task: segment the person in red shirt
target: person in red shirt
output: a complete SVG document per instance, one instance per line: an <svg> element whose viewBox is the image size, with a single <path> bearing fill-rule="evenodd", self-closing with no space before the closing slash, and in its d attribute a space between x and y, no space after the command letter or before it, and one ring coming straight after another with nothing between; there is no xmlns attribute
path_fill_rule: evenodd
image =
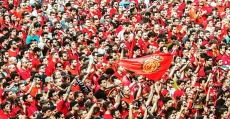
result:
<svg viewBox="0 0 230 119"><path fill-rule="evenodd" d="M222 58L223 62L223 65L230 65L230 46L227 46L226 48L226 52L223 56Z"/></svg>
<svg viewBox="0 0 230 119"><path fill-rule="evenodd" d="M135 7L133 8L131 8L130 11L131 14L134 15L137 21L138 24L141 20L141 15L139 14L137 14L137 8Z"/></svg>
<svg viewBox="0 0 230 119"><path fill-rule="evenodd" d="M56 51L51 53L52 59L49 63L48 66L50 70L50 74L54 74L53 73L56 69L55 70L55 65L58 61L59 57L57 52Z"/></svg>
<svg viewBox="0 0 230 119"><path fill-rule="evenodd" d="M64 71L67 66L70 67L70 64L67 58L68 58L68 53L66 51L62 51L61 53L60 51L59 58L60 56L60 61L63 66ZM71 59L72 59L72 58L71 57Z"/></svg>
<svg viewBox="0 0 230 119"><path fill-rule="evenodd" d="M16 41L12 40L10 42L9 40L10 49L8 50L9 56L10 57L16 57L18 53L16 51L17 46L16 43L17 45Z"/></svg>
<svg viewBox="0 0 230 119"><path fill-rule="evenodd" d="M27 110L26 116L30 118L35 118L34 112L35 114L37 110L38 111L37 107L32 103L33 101L33 97L31 95L27 94L26 93L23 97L24 104L22 104L26 106L26 112Z"/></svg>
<svg viewBox="0 0 230 119"><path fill-rule="evenodd" d="M117 76L119 80L122 80L125 75L127 74L124 68L125 67L123 67L119 65L116 67L118 67L118 71L114 73L114 76Z"/></svg>
<svg viewBox="0 0 230 119"><path fill-rule="evenodd" d="M37 47L36 46L33 50L34 54L34 58L32 60L32 68L33 70L37 70L37 66L42 63L40 61L40 60L39 56L40 58L41 53L41 49Z"/></svg>
<svg viewBox="0 0 230 119"><path fill-rule="evenodd" d="M75 59L71 59L70 61L70 65L69 69L67 69L72 75L76 75L79 74L77 67L77 61Z"/></svg>
<svg viewBox="0 0 230 119"><path fill-rule="evenodd" d="M134 72L133 72L129 70L127 70L127 74L123 77L122 82L122 86L129 86L131 83L132 75L133 77Z"/></svg>
<svg viewBox="0 0 230 119"><path fill-rule="evenodd" d="M97 64L97 70L95 71L96 72L91 75L90 74L90 79L94 82L92 83L96 85L97 86L98 84L99 86L98 81L103 71L103 66L101 64Z"/></svg>
<svg viewBox="0 0 230 119"><path fill-rule="evenodd" d="M158 46L158 45L156 41L155 42L156 39L155 38L156 34L152 32L149 32L148 35L149 41L145 43L144 48L144 52L147 52L147 46L150 44L156 48L157 50Z"/></svg>
<svg viewBox="0 0 230 119"><path fill-rule="evenodd" d="M89 39L91 38L91 37L94 33L92 29L90 27L91 25L90 20L85 20L85 28L82 29L82 32L85 33L85 32L88 33Z"/></svg>
<svg viewBox="0 0 230 119"><path fill-rule="evenodd" d="M66 115L69 111L70 105L70 101L69 103L67 99L71 96L72 98L73 94L71 90L70 92L71 86L72 86L74 81L77 81L74 79L70 84L65 94L63 92L61 96L61 92L59 92L59 97L61 100L57 105L57 111L61 111L64 115L65 118L66 116Z"/></svg>
<svg viewBox="0 0 230 119"><path fill-rule="evenodd" d="M103 68L103 72L107 71L106 70L106 69L111 68L114 70L115 73L118 69L117 70L117 66L118 65L114 64L114 60L112 56L108 56L106 59L108 63L109 64L106 64Z"/></svg>
<svg viewBox="0 0 230 119"><path fill-rule="evenodd" d="M103 107L105 107L104 110L105 108L105 113L103 117L105 119L113 119L113 117L111 115L111 110L113 109L113 105L112 102L108 102L110 101L103 103Z"/></svg>
<svg viewBox="0 0 230 119"><path fill-rule="evenodd" d="M3 110L3 114L2 112L0 119L10 119L11 118L10 114L11 110L10 106L11 108L11 106L9 102L5 102L1 104L1 109Z"/></svg>
<svg viewBox="0 0 230 119"><path fill-rule="evenodd" d="M28 80L26 79L30 78L30 69L29 71L27 67L28 67L27 61L28 63L28 60L24 59L22 59L21 62L22 63L22 67L19 71L19 75L21 76L23 80Z"/></svg>

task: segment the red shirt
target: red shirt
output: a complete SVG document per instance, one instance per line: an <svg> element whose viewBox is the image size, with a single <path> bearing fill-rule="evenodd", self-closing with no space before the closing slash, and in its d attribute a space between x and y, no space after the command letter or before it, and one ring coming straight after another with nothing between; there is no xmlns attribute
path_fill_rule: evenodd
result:
<svg viewBox="0 0 230 119"><path fill-rule="evenodd" d="M47 66L45 70L45 74L48 76L51 76L52 75L49 67Z"/></svg>
<svg viewBox="0 0 230 119"><path fill-rule="evenodd" d="M131 84L131 80L128 79L127 76L124 76L122 80L122 86L129 86Z"/></svg>
<svg viewBox="0 0 230 119"><path fill-rule="evenodd" d="M66 62L62 63L63 67L63 70L65 70L66 66L68 66L69 65L70 67L70 64L69 61L64 61Z"/></svg>
<svg viewBox="0 0 230 119"><path fill-rule="evenodd" d="M84 34L85 32L88 33L89 37L90 39L92 35L92 34L93 33L88 30L89 29L83 28L82 31Z"/></svg>
<svg viewBox="0 0 230 119"><path fill-rule="evenodd" d="M40 64L41 64L39 60L34 58L32 60L32 68L36 68L37 70L37 66Z"/></svg>
<svg viewBox="0 0 230 119"><path fill-rule="evenodd" d="M110 115L112 114L104 114L103 118L106 119L112 119L114 118Z"/></svg>
<svg viewBox="0 0 230 119"><path fill-rule="evenodd" d="M10 119L11 117L10 116L3 113L2 112L0 119Z"/></svg>
<svg viewBox="0 0 230 119"><path fill-rule="evenodd" d="M55 68L55 64L58 62L54 62L53 60L48 64L50 71L51 75L56 69Z"/></svg>
<svg viewBox="0 0 230 119"><path fill-rule="evenodd" d="M29 52L29 59L33 59L34 57L34 52L33 54Z"/></svg>
<svg viewBox="0 0 230 119"><path fill-rule="evenodd" d="M9 56L10 57L16 57L17 56L17 52L16 51L12 51L11 49L8 50Z"/></svg>
<svg viewBox="0 0 230 119"><path fill-rule="evenodd" d="M15 117L17 115L17 111L21 110L21 108L17 106L16 108L12 109L10 116L13 117Z"/></svg>
<svg viewBox="0 0 230 119"><path fill-rule="evenodd" d="M28 102L26 102L22 105L26 105L26 109L27 111L26 116L28 117L33 116L35 111L38 111L37 107L33 104Z"/></svg>
<svg viewBox="0 0 230 119"><path fill-rule="evenodd" d="M19 75L21 76L23 80L25 80L31 77L30 72L30 70L26 70L22 68L19 70Z"/></svg>
<svg viewBox="0 0 230 119"><path fill-rule="evenodd" d="M147 52L147 46L151 43L147 42L146 42L144 46L144 52ZM154 47L158 48L158 46L157 42L154 41L152 45L152 46L156 46Z"/></svg>
<svg viewBox="0 0 230 119"><path fill-rule="evenodd" d="M61 111L64 115L65 118L69 110L70 104L69 102L66 102L62 99L57 105L57 111Z"/></svg>
<svg viewBox="0 0 230 119"><path fill-rule="evenodd" d="M116 73L115 71L114 76L117 76L120 81L121 79L122 81L123 77L128 73L124 72L121 74L120 75L117 71Z"/></svg>
<svg viewBox="0 0 230 119"><path fill-rule="evenodd" d="M222 58L223 62L223 65L230 65L230 57L228 57L225 53Z"/></svg>

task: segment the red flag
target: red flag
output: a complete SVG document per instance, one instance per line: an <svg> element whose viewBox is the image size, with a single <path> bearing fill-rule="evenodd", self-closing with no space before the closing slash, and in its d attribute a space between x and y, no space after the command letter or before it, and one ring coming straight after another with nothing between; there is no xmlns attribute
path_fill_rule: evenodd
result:
<svg viewBox="0 0 230 119"><path fill-rule="evenodd" d="M135 35L135 31L133 34L133 39L130 53L129 54L129 58L132 58L133 54L133 47L137 46L136 45Z"/></svg>
<svg viewBox="0 0 230 119"><path fill-rule="evenodd" d="M174 55L166 54L152 54L154 55L149 55L144 57L129 59L124 59L119 61L118 64L126 68L127 69L132 71L136 73L144 76L148 78L150 79L148 80L153 80L157 81L160 80L163 75L168 69L170 67L173 56Z"/></svg>

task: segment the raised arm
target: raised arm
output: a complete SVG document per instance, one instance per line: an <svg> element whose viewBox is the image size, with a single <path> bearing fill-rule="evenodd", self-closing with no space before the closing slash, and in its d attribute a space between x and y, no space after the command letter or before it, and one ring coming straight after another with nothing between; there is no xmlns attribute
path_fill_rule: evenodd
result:
<svg viewBox="0 0 230 119"><path fill-rule="evenodd" d="M94 103L94 104L90 109L85 119L90 119L93 113L95 107L97 107L97 103Z"/></svg>
<svg viewBox="0 0 230 119"><path fill-rule="evenodd" d="M145 105L148 106L150 103L152 99L154 91L154 85L153 85L149 88L151 88L148 98Z"/></svg>
<svg viewBox="0 0 230 119"><path fill-rule="evenodd" d="M31 94L29 93L33 90L32 89L34 86L36 82L36 79L34 79L31 86L27 92L25 93L29 94Z"/></svg>
<svg viewBox="0 0 230 119"><path fill-rule="evenodd" d="M120 104L120 100L121 96L120 95L120 91L118 91L116 97L115 98L115 102L114 107L117 108L118 108L118 107Z"/></svg>
<svg viewBox="0 0 230 119"><path fill-rule="evenodd" d="M66 93L66 94L63 99L65 101L66 101L68 96L70 92L70 90L73 84L76 80L76 77L70 84L70 85L67 90Z"/></svg>

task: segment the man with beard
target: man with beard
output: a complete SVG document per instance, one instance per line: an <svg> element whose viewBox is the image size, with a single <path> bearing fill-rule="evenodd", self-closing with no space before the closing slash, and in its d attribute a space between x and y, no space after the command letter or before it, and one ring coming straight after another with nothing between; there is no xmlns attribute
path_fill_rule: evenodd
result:
<svg viewBox="0 0 230 119"><path fill-rule="evenodd" d="M119 110L117 109L112 109L111 111L111 115L113 119L121 119L121 114Z"/></svg>
<svg viewBox="0 0 230 119"><path fill-rule="evenodd" d="M85 45L87 45L85 41L84 43L83 33L80 29L79 31L76 32L77 42L78 43L83 43Z"/></svg>
<svg viewBox="0 0 230 119"><path fill-rule="evenodd" d="M7 49L8 41L8 37L6 36L2 36L1 38L0 36L0 41L1 45L0 43L0 49L8 50Z"/></svg>
<svg viewBox="0 0 230 119"><path fill-rule="evenodd" d="M7 68L7 62L2 61L1 63L0 61L0 73L2 76L2 78L4 78L8 75Z"/></svg>
<svg viewBox="0 0 230 119"><path fill-rule="evenodd" d="M91 20L86 19L85 22L85 28L82 29L82 32L85 33L86 32L89 36L90 39L91 37L94 33L92 29L90 29L91 24L90 21Z"/></svg>
<svg viewBox="0 0 230 119"><path fill-rule="evenodd" d="M80 107L83 107L84 106L83 102L84 96L82 91L75 91L74 94L75 101L79 104Z"/></svg>
<svg viewBox="0 0 230 119"><path fill-rule="evenodd" d="M37 70L37 67L40 63L40 61L41 49L37 47L36 46L33 50L34 54L34 58L32 60L32 68L33 70Z"/></svg>
<svg viewBox="0 0 230 119"><path fill-rule="evenodd" d="M107 101L109 102L104 102L103 105L104 110L105 108L105 113L103 117L105 119L112 119L111 112L112 108L113 110L113 106L112 102Z"/></svg>
<svg viewBox="0 0 230 119"><path fill-rule="evenodd" d="M75 75L80 74L78 72L77 65L77 61L74 59L70 59L70 68L67 70L72 74L70 75Z"/></svg>
<svg viewBox="0 0 230 119"><path fill-rule="evenodd" d="M117 13L113 13L115 14L112 14L112 21L110 23L113 27L114 29L113 30L117 29L119 25L120 25L118 21L119 15Z"/></svg>
<svg viewBox="0 0 230 119"><path fill-rule="evenodd" d="M8 62L9 55L8 51L4 50L3 50L1 54L2 54L2 61Z"/></svg>
<svg viewBox="0 0 230 119"><path fill-rule="evenodd" d="M67 65L68 67L70 64L68 60L67 62L68 58L68 55L66 51L62 51L61 53L60 51L59 58L60 56L60 61L63 66L64 71Z"/></svg>
<svg viewBox="0 0 230 119"><path fill-rule="evenodd" d="M64 30L61 29L61 25L59 21L56 21L54 24L58 31L57 30L58 35L58 39L62 38L61 37L61 35L65 35L65 34Z"/></svg>
<svg viewBox="0 0 230 119"><path fill-rule="evenodd" d="M28 63L28 60L24 59L21 60L22 66L22 67L19 71L19 73L23 80L28 80L26 79L30 78L30 69L29 71L27 67L28 67L27 61Z"/></svg>
<svg viewBox="0 0 230 119"><path fill-rule="evenodd" d="M9 56L10 57L16 57L17 56L17 52L16 51L17 45L15 44L17 44L15 40L11 40L10 42L9 40L10 49L8 50Z"/></svg>
<svg viewBox="0 0 230 119"><path fill-rule="evenodd" d="M117 66L118 65L114 64L114 60L112 56L107 56L106 60L108 64L106 64L103 68L103 72L106 72L106 69L111 68L116 72L117 70Z"/></svg>
<svg viewBox="0 0 230 119"><path fill-rule="evenodd" d="M58 53L58 50L56 48L58 45L57 39L55 38L50 41L51 46L50 49L54 48Z"/></svg>
<svg viewBox="0 0 230 119"><path fill-rule="evenodd" d="M66 29L66 33L69 38L70 36L70 41L76 41L77 40L75 35L74 37L74 27L72 25L70 26Z"/></svg>

